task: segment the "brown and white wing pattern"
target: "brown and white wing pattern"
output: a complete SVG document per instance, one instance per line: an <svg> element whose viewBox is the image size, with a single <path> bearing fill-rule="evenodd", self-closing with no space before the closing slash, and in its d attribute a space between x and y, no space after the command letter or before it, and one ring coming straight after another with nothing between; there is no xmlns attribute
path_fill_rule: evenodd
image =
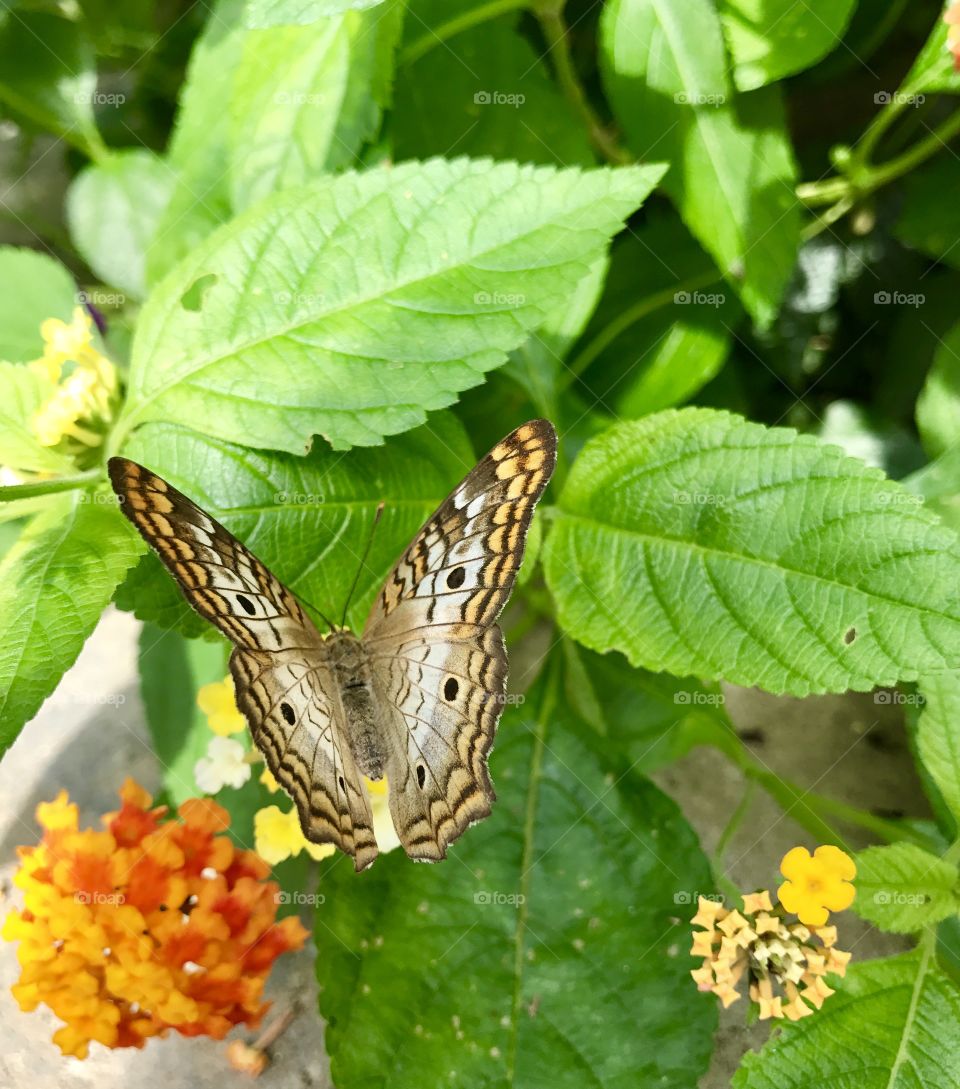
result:
<svg viewBox="0 0 960 1089"><path fill-rule="evenodd" d="M273 774L296 803L305 835L315 843L332 843L353 856L356 868L361 870L377 856L369 807L332 698L336 698L323 639L292 593L225 528L162 478L128 459L112 458L108 467L123 510L174 577L188 602L236 645L230 661L239 706Z"/></svg>
<svg viewBox="0 0 960 1089"><path fill-rule="evenodd" d="M115 456L109 462L110 477L122 509L173 576L189 604L237 646L253 650L278 650L285 646L303 645L305 637L320 644L320 636L293 594L225 528L165 480L135 462Z"/></svg>
<svg viewBox="0 0 960 1089"><path fill-rule="evenodd" d="M469 824L487 815L495 796L486 767L504 700L508 662L497 620L509 596L523 556L526 535L535 506L553 473L557 435L548 420L526 423L499 443L444 501L404 553L371 610L362 640L370 657L375 689L385 709L385 740L391 812L401 842L410 857L427 860L443 859L447 848Z"/></svg>
<svg viewBox="0 0 960 1089"><path fill-rule="evenodd" d="M236 648L229 659L239 706L248 721L254 739L275 778L296 803L304 835L314 843L331 843L353 857L357 872L372 864L378 853L372 826L372 815L352 753L343 732L335 727L340 712L332 704L336 691L334 678L327 664L325 648L320 643L319 652L306 653L299 648L277 652L252 651Z"/></svg>

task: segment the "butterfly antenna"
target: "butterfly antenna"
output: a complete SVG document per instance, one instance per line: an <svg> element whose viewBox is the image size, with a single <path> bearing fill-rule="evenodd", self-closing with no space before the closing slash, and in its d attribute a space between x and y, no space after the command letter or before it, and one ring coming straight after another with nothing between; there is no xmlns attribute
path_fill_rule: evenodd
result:
<svg viewBox="0 0 960 1089"><path fill-rule="evenodd" d="M350 602L359 582L360 577L369 555L373 540L374 534L384 509L385 504L382 500L378 505L365 549L349 592L344 607L340 627L344 628Z"/></svg>
<svg viewBox="0 0 960 1089"><path fill-rule="evenodd" d="M314 604L300 594L296 594L297 598L305 605L309 606L323 621L328 627L331 632L336 631L336 625Z"/></svg>

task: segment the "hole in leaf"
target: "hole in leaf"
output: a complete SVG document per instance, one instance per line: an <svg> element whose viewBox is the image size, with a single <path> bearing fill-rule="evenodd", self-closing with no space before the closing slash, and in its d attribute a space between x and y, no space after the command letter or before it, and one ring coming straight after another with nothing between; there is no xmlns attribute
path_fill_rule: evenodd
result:
<svg viewBox="0 0 960 1089"><path fill-rule="evenodd" d="M199 312L202 308L206 294L219 278L214 274L205 274L194 281L181 297L180 304L184 309L193 312Z"/></svg>
<svg viewBox="0 0 960 1089"><path fill-rule="evenodd" d="M855 627L851 627L844 635L844 643L848 645L853 643L857 636L857 632Z"/></svg>
<svg viewBox="0 0 960 1089"><path fill-rule="evenodd" d="M417 766L417 778L419 787L422 789L424 785L425 781L425 769L422 764Z"/></svg>

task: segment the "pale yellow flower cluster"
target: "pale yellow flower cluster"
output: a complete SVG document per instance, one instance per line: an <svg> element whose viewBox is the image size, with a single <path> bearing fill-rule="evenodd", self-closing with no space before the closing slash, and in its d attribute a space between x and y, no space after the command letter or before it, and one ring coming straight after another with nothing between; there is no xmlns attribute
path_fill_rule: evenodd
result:
<svg viewBox="0 0 960 1089"><path fill-rule="evenodd" d="M31 430L41 445L53 448L71 439L85 447L95 447L102 443L104 427L113 417L118 393L117 369L96 347L93 336L93 322L85 308L75 307L70 324L55 318L46 319L40 327L44 346L43 356L27 364L29 368L50 386L49 395L36 411L30 422Z"/></svg>
<svg viewBox="0 0 960 1089"><path fill-rule="evenodd" d="M750 998L759 1005L759 1019L780 1018L798 1020L813 1013L834 991L827 985L824 977L831 972L843 977L851 954L835 948L836 928L823 926L812 931L802 923L788 924L781 913L774 910L768 891L743 895L744 912L727 909L722 903L701 897L692 924L705 928L694 932L691 956L703 957L703 965L690 973L700 989L714 993L726 1008L740 997L739 984L746 977Z"/></svg>

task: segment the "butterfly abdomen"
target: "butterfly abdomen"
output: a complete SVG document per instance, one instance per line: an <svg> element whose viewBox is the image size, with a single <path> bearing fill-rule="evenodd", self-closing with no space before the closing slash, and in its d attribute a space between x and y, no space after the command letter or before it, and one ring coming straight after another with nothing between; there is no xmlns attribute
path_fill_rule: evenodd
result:
<svg viewBox="0 0 960 1089"><path fill-rule="evenodd" d="M323 643L330 656L330 662L337 684L350 746L360 772L371 779L377 780L383 777L385 760L381 731L378 727L376 704L369 661L361 642L351 632L339 631L330 635Z"/></svg>

